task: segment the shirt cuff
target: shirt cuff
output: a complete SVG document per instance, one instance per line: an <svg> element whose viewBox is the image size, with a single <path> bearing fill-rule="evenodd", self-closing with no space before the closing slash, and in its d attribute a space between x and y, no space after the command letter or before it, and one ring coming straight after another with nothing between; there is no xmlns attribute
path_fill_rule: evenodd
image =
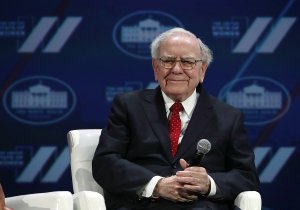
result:
<svg viewBox="0 0 300 210"><path fill-rule="evenodd" d="M208 174L208 176L210 180L210 191L208 195L207 196L207 197L211 197L215 195L216 193L216 186L215 182L212 177L211 178Z"/></svg>
<svg viewBox="0 0 300 210"><path fill-rule="evenodd" d="M152 196L154 189L158 181L162 178L164 177L158 176L154 176L147 184L144 189L142 193L143 198L144 197L147 197L148 198Z"/></svg>

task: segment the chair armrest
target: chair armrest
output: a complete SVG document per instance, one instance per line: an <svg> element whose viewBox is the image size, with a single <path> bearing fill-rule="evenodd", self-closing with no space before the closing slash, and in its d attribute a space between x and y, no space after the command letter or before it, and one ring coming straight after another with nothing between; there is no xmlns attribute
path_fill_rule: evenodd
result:
<svg viewBox="0 0 300 210"><path fill-rule="evenodd" d="M106 210L105 202L103 197L100 193L92 191L81 191L74 194L73 197L74 210Z"/></svg>
<svg viewBox="0 0 300 210"><path fill-rule="evenodd" d="M261 210L261 204L262 206L261 198L260 194L258 192L254 191L244 191L246 192L241 192L237 197L234 202L234 205L238 207L242 210Z"/></svg>
<svg viewBox="0 0 300 210"><path fill-rule="evenodd" d="M73 208L73 202L72 195L70 192L66 191L58 191L54 192L39 193L23 195L5 198L5 202L7 206L15 210L39 210L43 209L56 210L72 210Z"/></svg>

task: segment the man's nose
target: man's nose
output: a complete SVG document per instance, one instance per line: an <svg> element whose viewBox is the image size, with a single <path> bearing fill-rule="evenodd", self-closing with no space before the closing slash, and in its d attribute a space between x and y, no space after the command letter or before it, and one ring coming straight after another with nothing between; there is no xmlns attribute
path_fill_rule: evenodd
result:
<svg viewBox="0 0 300 210"><path fill-rule="evenodd" d="M183 71L183 70L180 63L181 61L180 60L176 60L175 63L174 67L172 68L172 72L177 73L182 73Z"/></svg>

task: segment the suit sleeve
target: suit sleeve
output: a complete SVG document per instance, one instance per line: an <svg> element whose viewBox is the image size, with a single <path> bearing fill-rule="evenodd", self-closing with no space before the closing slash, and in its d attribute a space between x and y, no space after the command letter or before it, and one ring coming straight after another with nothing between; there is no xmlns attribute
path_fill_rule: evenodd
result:
<svg viewBox="0 0 300 210"><path fill-rule="evenodd" d="M235 118L230 134L228 146L225 155L226 155L225 160L226 170L223 172L215 172L209 174L214 180L218 187L218 191L219 196L216 196L224 200L234 200L239 193L243 191L247 191L251 190L258 191L259 181L256 172L254 161L254 154L250 144L248 143L245 129L243 123L243 115L239 111Z"/></svg>
<svg viewBox="0 0 300 210"><path fill-rule="evenodd" d="M126 103L124 101L121 96L117 96L114 100L109 118L107 127L103 129L100 138L92 163L92 170L94 178L98 184L104 188L108 192L121 195L132 196L137 196L137 192L149 182L156 174L145 168L126 159L128 148L131 142L130 133L129 116Z"/></svg>

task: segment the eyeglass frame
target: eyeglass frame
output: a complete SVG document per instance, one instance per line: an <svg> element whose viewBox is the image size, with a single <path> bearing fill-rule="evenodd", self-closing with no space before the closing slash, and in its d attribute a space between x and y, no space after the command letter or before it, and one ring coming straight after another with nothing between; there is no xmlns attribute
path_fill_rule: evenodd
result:
<svg viewBox="0 0 300 210"><path fill-rule="evenodd" d="M160 61L160 65L164 68L166 69L170 69L174 68L174 67L178 61L180 63L180 67L184 70L193 70L198 62L203 62L203 59L188 58L183 58L177 59L175 58L174 60L170 59L173 63L171 67L165 67L163 63L167 61L162 59L168 59L168 57L165 57L163 56L157 59ZM188 60L188 59L192 59L195 61L189 61L193 63L191 68L187 68L183 67L182 61L183 63L184 59L186 59L187 62ZM170 58L172 58L171 56Z"/></svg>

